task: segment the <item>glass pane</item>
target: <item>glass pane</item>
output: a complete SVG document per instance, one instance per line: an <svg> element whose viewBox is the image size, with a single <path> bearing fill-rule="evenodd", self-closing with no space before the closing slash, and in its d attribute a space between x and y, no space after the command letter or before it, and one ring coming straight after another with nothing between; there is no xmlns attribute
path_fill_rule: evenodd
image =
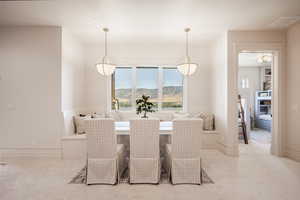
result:
<svg viewBox="0 0 300 200"><path fill-rule="evenodd" d="M162 109L167 110L182 110L183 104L183 77L179 71L175 68L163 68L163 87L162 92L163 96L162 105Z"/></svg>
<svg viewBox="0 0 300 200"><path fill-rule="evenodd" d="M130 110L132 107L132 68L116 68L115 75L115 97L119 102L119 109L122 110Z"/></svg>
<svg viewBox="0 0 300 200"><path fill-rule="evenodd" d="M158 107L158 68L154 67L137 67L136 78L137 83L136 88L136 98L140 98L143 94L151 96L150 97L150 101L155 104L154 105L155 109L159 108Z"/></svg>

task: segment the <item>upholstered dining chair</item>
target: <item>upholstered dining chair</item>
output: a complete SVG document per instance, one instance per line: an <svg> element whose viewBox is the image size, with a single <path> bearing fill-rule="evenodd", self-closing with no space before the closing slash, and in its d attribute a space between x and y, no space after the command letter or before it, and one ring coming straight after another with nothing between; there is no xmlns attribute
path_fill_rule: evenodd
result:
<svg viewBox="0 0 300 200"><path fill-rule="evenodd" d="M130 173L130 183L150 183L155 184L159 183L160 177L160 162L159 139L159 119L135 119L130 121L130 159L129 163Z"/></svg>
<svg viewBox="0 0 300 200"><path fill-rule="evenodd" d="M172 184L201 184L201 159L200 150L201 146L202 124L203 123L202 119L194 119L179 119L173 121L173 132L171 140L171 144L166 145L166 166L169 176L171 179Z"/></svg>
<svg viewBox="0 0 300 200"><path fill-rule="evenodd" d="M86 184L116 184L118 179L120 181L120 176L126 167L125 164L125 149L123 144L117 144L117 137L116 139L114 120L112 119L106 119L89 119L85 120L85 129L87 136L87 175Z"/></svg>

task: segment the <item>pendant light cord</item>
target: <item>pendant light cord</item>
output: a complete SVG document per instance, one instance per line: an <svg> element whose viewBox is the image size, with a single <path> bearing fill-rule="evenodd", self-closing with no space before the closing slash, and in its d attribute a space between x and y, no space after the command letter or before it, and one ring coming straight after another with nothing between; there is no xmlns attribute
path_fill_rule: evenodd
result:
<svg viewBox="0 0 300 200"><path fill-rule="evenodd" d="M107 31L105 31L105 57L107 57Z"/></svg>
<svg viewBox="0 0 300 200"><path fill-rule="evenodd" d="M188 57L188 31L186 31L186 57Z"/></svg>
<svg viewBox="0 0 300 200"><path fill-rule="evenodd" d="M103 30L105 34L105 47L104 52L105 50L104 54L105 54L103 58L102 63L106 63L107 57L107 32L110 30L107 28L103 28Z"/></svg>
<svg viewBox="0 0 300 200"><path fill-rule="evenodd" d="M190 28L186 28L185 30L186 34L186 60L187 58L186 62L188 62L186 64L188 65L187 70L187 74L190 74L190 69L191 71L190 66L190 60L189 56L188 41L188 33L190 30Z"/></svg>

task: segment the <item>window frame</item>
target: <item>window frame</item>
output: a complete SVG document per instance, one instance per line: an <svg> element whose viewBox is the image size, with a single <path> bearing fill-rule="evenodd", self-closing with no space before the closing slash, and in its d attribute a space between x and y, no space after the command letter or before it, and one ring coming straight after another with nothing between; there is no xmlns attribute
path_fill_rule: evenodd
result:
<svg viewBox="0 0 300 200"><path fill-rule="evenodd" d="M136 94L137 80L136 76L137 72L136 69L140 67L147 68L158 68L158 80L157 78L158 84L157 82L158 90L158 108L157 112L164 112L168 113L181 112L186 112L187 110L187 95L188 81L186 77L187 76L183 76L183 86L182 109L180 110L174 110L162 109L163 91L163 68L167 68L176 69L176 67L172 65L133 65L131 66L127 65L123 65L121 66L117 66L117 68L131 68L132 70L132 98L131 100L133 104L132 109L126 110L119 110L119 112L132 112L136 110L135 100ZM110 112L115 110L112 110L112 101L114 97L115 93L113 85L115 84L114 81L114 76L115 74L112 75L107 78L109 89L108 87L107 101L109 102L107 105L107 111Z"/></svg>

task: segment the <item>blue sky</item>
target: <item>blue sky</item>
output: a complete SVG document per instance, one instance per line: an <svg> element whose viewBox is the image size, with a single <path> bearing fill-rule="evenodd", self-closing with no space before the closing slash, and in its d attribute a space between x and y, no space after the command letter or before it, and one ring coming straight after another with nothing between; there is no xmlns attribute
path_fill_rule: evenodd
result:
<svg viewBox="0 0 300 200"><path fill-rule="evenodd" d="M180 86L182 85L183 77L177 69L164 69L163 72L164 72L163 74L164 86Z"/></svg>
<svg viewBox="0 0 300 200"><path fill-rule="evenodd" d="M137 77L136 75L137 83L137 88L144 88L153 89L158 88L158 69L156 68L137 68Z"/></svg>
<svg viewBox="0 0 300 200"><path fill-rule="evenodd" d="M125 68L117 68L115 74L115 87L116 89L125 88L131 88L132 73L131 69Z"/></svg>
<svg viewBox="0 0 300 200"><path fill-rule="evenodd" d="M158 72L157 68L137 68L137 87L142 88L147 88L152 89L157 88ZM116 78L115 85L116 89L125 88L131 88L132 86L132 70L129 68L117 68L116 73ZM178 69L164 69L163 72L164 86L180 86L182 83L182 75L176 70Z"/></svg>

